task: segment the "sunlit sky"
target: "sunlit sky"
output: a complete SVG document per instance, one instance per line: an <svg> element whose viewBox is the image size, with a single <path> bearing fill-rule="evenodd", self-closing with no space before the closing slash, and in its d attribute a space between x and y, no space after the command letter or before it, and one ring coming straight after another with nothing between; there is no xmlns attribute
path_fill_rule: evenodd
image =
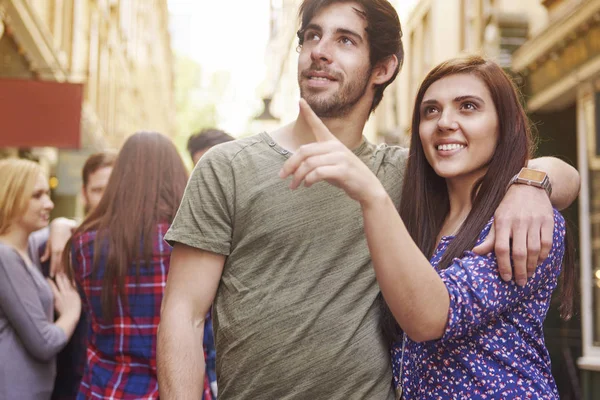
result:
<svg viewBox="0 0 600 400"><path fill-rule="evenodd" d="M228 71L230 75L230 84L223 101L218 104L219 118L219 127L237 136L243 134L248 120L259 111L262 103L257 92L257 87L265 78L265 52L269 31L269 0L169 0L169 11L171 15L171 28L173 51L189 56L201 65L204 76L208 78L212 72Z"/></svg>
<svg viewBox="0 0 600 400"><path fill-rule="evenodd" d="M228 131L237 136L243 134L248 120L261 111L262 104L258 87L264 81L266 68L265 55L269 32L269 0L168 0L171 23L170 29L174 51L192 58L200 64L206 76L219 71L228 71L231 81L224 100L218 104L219 116L219 127ZM408 12L418 0L395 0L396 7L403 21Z"/></svg>

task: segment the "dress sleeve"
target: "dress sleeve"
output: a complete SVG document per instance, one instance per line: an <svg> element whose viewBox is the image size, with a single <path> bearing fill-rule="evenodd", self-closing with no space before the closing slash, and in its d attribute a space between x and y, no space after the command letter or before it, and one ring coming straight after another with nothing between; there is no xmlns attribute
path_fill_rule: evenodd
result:
<svg viewBox="0 0 600 400"><path fill-rule="evenodd" d="M28 272L23 262L16 253L3 250L0 254L0 307L4 312L11 326L22 342L27 351L35 358L42 361L49 361L65 346L68 338L63 330L48 320L39 296L39 291Z"/></svg>
<svg viewBox="0 0 600 400"><path fill-rule="evenodd" d="M212 149L203 156L195 168L188 183L181 203L173 223L165 236L165 240L172 246L178 243L224 255L229 255L233 231L232 227L235 190L231 160L216 147Z"/></svg>
<svg viewBox="0 0 600 400"><path fill-rule="evenodd" d="M557 280L561 270L562 259L564 254L565 222L562 216L555 209L554 214L554 228L552 248L548 257L537 268L532 278L528 279L527 284L523 287L518 286L514 281L506 282L499 277L496 255L492 253L482 256L469 251L460 259L454 259L452 264L448 268L438 271L448 291L450 300L447 326L443 336L439 341L445 341L465 336L473 329L484 324L501 314L508 309L528 297L544 290L552 292L556 286Z"/></svg>

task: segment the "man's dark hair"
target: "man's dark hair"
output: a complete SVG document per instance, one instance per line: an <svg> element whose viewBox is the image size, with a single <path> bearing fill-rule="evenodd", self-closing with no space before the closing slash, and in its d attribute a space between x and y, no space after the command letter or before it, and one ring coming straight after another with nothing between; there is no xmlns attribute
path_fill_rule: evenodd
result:
<svg viewBox="0 0 600 400"><path fill-rule="evenodd" d="M234 140L235 138L221 130L215 129L204 129L199 132L194 134L189 137L187 145L187 149L191 157L197 152L210 148L218 144L223 143Z"/></svg>
<svg viewBox="0 0 600 400"><path fill-rule="evenodd" d="M301 26L297 34L299 41L299 46L303 45L305 29L317 13L323 8L335 3L351 2L359 4L364 12L357 10L367 21L366 31L370 50L370 63L372 67L391 56L395 54L398 60L398 65L389 81L376 87L371 110L374 111L382 99L385 88L394 81L402 66L404 54L400 21L397 12L388 0L304 0L299 9L299 15Z"/></svg>
<svg viewBox="0 0 600 400"><path fill-rule="evenodd" d="M116 151L107 150L102 152L95 153L89 156L86 161L83 167L82 171L82 175L83 187L87 187L89 180L90 175L103 168L108 167L113 167L115 163L117 155Z"/></svg>

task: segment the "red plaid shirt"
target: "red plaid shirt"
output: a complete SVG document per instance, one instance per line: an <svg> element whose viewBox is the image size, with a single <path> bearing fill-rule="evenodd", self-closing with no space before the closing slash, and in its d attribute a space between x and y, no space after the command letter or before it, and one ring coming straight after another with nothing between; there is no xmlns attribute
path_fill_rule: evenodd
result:
<svg viewBox="0 0 600 400"><path fill-rule="evenodd" d="M103 320L101 304L102 281L106 267L101 262L97 272L93 273L95 231L83 233L74 237L72 251L73 266L76 280L85 295L85 301L89 316L87 361L79 392L78 399L101 398L136 399L158 399L159 394L156 367L156 338L162 300L169 268L171 247L162 239L168 228L168 224L158 224L153 239L153 255L150 265L140 267L140 277L136 279L135 268L131 267L125 281L127 304L118 299L114 317L109 321ZM203 397L210 399L210 388L207 377L205 377ZM99 260L105 260L106 250Z"/></svg>

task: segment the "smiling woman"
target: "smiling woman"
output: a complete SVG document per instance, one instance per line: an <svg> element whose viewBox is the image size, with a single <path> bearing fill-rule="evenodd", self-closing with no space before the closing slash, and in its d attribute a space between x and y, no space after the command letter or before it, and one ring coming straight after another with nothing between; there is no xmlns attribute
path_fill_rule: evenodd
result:
<svg viewBox="0 0 600 400"><path fill-rule="evenodd" d="M40 266L31 260L39 260L28 246L28 240L31 233L47 226L53 205L50 199L48 182L39 165L29 160L8 159L0 161L0 213L0 360L11 360L10 365L0 362L0 398L32 398L49 399L52 392L56 371L55 356L62 349L73 332L81 310L79 295L64 275L57 275L55 282L47 282L42 275ZM54 316L53 307L60 317L53 323Z"/></svg>

